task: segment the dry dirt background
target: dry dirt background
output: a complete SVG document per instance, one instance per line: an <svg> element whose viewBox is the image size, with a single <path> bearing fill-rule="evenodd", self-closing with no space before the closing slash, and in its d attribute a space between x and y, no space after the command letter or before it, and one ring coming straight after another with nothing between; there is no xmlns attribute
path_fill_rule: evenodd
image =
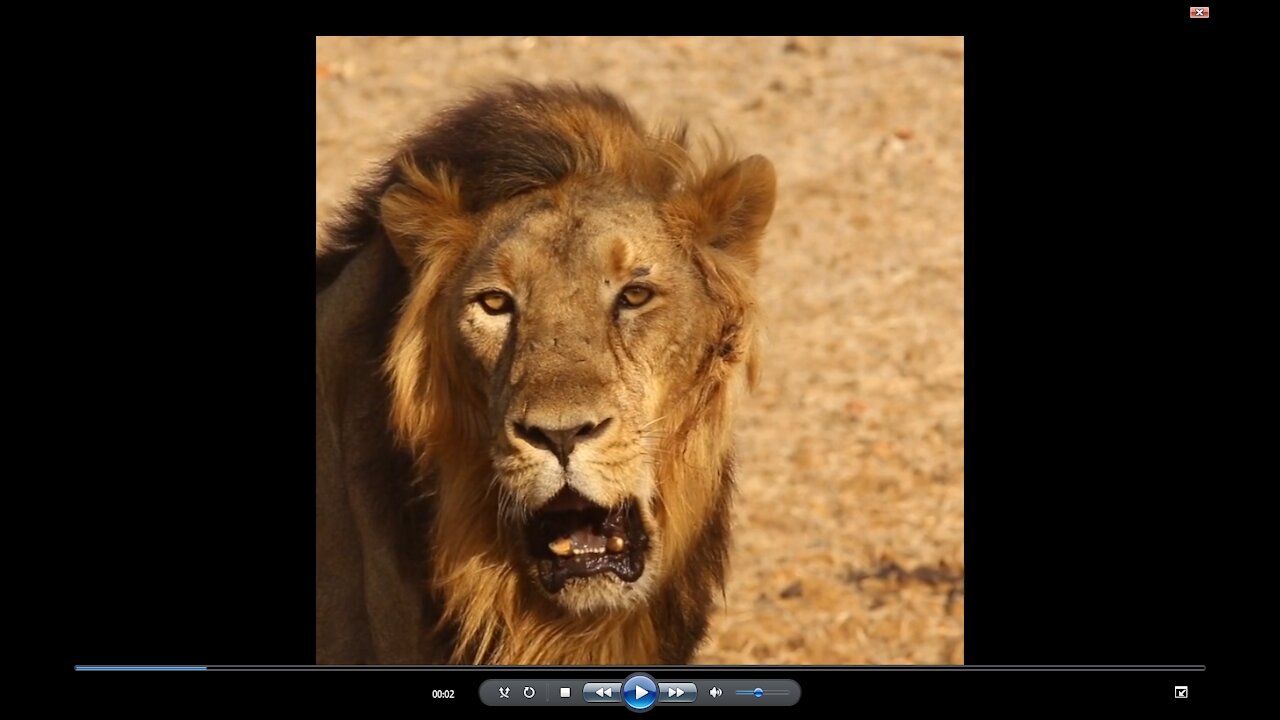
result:
<svg viewBox="0 0 1280 720"><path fill-rule="evenodd" d="M685 117L695 132L714 126L727 130L744 153L763 153L775 163L779 180L777 210L768 233L759 285L767 326L762 382L738 418L740 470L732 564L725 600L698 663L961 663L964 645L964 267L963 263L964 45L962 38L316 38L316 222L326 221L353 181L403 133L475 84L512 75L532 81L567 80L600 84L624 97L648 123Z"/></svg>

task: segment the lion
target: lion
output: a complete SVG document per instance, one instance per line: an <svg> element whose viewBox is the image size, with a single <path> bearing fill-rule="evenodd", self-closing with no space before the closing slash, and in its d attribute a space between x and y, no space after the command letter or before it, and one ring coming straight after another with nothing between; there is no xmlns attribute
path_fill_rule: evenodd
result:
<svg viewBox="0 0 1280 720"><path fill-rule="evenodd" d="M759 373L755 281L763 236L775 205L775 170L764 156L735 157L722 138L695 159L683 124L647 132L624 101L600 88L515 82L477 91L404 141L351 200L317 243L317 662L325 663L596 664L686 664L704 639L717 594L724 595L734 471L733 412Z"/></svg>

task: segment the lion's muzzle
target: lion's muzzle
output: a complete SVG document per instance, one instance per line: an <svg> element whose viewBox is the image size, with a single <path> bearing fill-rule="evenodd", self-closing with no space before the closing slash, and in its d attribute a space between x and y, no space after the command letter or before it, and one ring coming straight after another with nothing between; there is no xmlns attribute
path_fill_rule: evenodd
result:
<svg viewBox="0 0 1280 720"><path fill-rule="evenodd" d="M591 421L559 429L518 422L512 423L515 436L536 448L543 449L555 455L562 467L567 467L571 455L578 444L601 436L611 423L612 417L597 422Z"/></svg>

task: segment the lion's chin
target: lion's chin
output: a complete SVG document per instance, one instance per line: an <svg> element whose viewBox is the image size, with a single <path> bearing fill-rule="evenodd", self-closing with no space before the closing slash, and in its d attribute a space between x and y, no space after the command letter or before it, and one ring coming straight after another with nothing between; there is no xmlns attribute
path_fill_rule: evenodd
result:
<svg viewBox="0 0 1280 720"><path fill-rule="evenodd" d="M648 583L643 582L651 548L650 535L638 501L631 499L612 507L598 505L567 486L531 516L525 531L533 574L541 589L560 604L578 610L630 604Z"/></svg>
<svg viewBox="0 0 1280 720"><path fill-rule="evenodd" d="M642 606L648 597L653 573L647 573L635 581L627 583L608 572L594 576L569 578L557 592L550 593L540 584L541 588L551 602L569 614L580 616L593 616L605 613L623 612Z"/></svg>

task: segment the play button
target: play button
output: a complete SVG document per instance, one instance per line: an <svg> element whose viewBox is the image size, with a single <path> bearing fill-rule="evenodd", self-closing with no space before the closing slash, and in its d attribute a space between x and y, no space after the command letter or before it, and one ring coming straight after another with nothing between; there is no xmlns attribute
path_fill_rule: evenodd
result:
<svg viewBox="0 0 1280 720"><path fill-rule="evenodd" d="M623 698L625 702L632 710L641 711L649 709L656 701L657 686L651 677L642 673L636 673L627 678L623 686Z"/></svg>

